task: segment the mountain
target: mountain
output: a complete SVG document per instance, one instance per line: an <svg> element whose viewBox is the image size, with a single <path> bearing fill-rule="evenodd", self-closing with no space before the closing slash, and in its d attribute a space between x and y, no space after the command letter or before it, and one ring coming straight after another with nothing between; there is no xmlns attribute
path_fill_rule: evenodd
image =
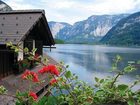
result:
<svg viewBox="0 0 140 105"><path fill-rule="evenodd" d="M0 11L11 11L12 9L12 8L2 1L0 1Z"/></svg>
<svg viewBox="0 0 140 105"><path fill-rule="evenodd" d="M54 38L59 39L66 40L69 36L69 32L72 27L73 26L69 24L64 22L57 22L51 21L50 23L49 21L49 26L54 37Z"/></svg>
<svg viewBox="0 0 140 105"><path fill-rule="evenodd" d="M87 19L82 21L77 22L72 25L68 24L69 23L55 22L49 22L49 25L52 32L55 38L61 39L67 42L74 43L90 43L99 41L110 29L118 23L118 21L127 16L129 15L127 14L121 14L119 15L95 15L91 16Z"/></svg>
<svg viewBox="0 0 140 105"><path fill-rule="evenodd" d="M102 39L101 42L106 44L117 45L140 45L140 12L136 12L138 13L135 13L119 21L117 25L112 28Z"/></svg>

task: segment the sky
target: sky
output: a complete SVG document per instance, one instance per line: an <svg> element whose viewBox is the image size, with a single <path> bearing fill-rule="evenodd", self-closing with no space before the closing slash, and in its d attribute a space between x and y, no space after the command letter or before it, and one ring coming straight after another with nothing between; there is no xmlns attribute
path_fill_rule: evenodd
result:
<svg viewBox="0 0 140 105"><path fill-rule="evenodd" d="M15 10L30 9L44 9L46 14L47 20L49 21L66 22L72 24L78 21L84 20L88 18L89 16L94 15L115 14L128 13L132 13L140 11L140 0L2 0L10 6Z"/></svg>

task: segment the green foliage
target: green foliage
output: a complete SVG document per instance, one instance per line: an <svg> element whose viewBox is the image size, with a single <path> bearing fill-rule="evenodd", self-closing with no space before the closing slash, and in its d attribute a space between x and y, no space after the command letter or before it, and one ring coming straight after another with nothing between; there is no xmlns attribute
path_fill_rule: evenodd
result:
<svg viewBox="0 0 140 105"><path fill-rule="evenodd" d="M124 68L124 72L127 73L129 73L135 71L136 69L133 65L129 64L128 66Z"/></svg>
<svg viewBox="0 0 140 105"><path fill-rule="evenodd" d="M94 91L93 91L94 89L86 83L77 79L79 78L74 74L72 74L69 70L65 70L65 72L63 76L58 78L58 80L57 84L53 85L53 87L52 89L56 88L55 89L53 92L55 94L59 94L57 95L56 95L56 99L57 105L80 105L78 104L82 105L86 105L94 103L93 102L93 95ZM68 65L64 66L68 68Z"/></svg>
<svg viewBox="0 0 140 105"><path fill-rule="evenodd" d="M120 92L124 92L128 89L128 85L122 84L121 85L117 85L119 86L117 87Z"/></svg>
<svg viewBox="0 0 140 105"><path fill-rule="evenodd" d="M128 102L128 105L135 105L135 101L133 99L129 99L131 100L128 100L127 104Z"/></svg>
<svg viewBox="0 0 140 105"><path fill-rule="evenodd" d="M57 67L62 74L63 72L63 75L58 77L53 76L55 75L49 74L51 75L47 76L53 78L53 84L50 84L50 88L46 90L51 94L47 97L45 96L42 98L37 102L34 101L32 96L31 98L29 95L29 91L25 92L17 92L15 96L17 100L16 101L16 105L65 105L104 105L109 104L114 105L112 104L118 103L121 105L135 105L136 103L139 105L140 103L140 91L132 91L132 88L139 83L140 83L140 77L137 78L131 85L123 84L119 84L118 81L119 77L125 75L126 73L130 73L136 70L136 68L131 64L129 64L121 70L118 68L118 64L120 63L122 59L121 56L117 55L114 60L114 64L112 66L112 71L116 74L113 76L102 78L95 77L95 81L94 86L92 86L85 82L78 79L78 77L69 70L69 66L64 64L62 61ZM34 56L36 49L33 49L30 53L27 47L23 49L26 54L31 55L27 57L30 60L36 60L44 66L44 63L39 60ZM6 90L3 86L0 86L0 94L5 94ZM11 45L11 43L6 44L13 49L19 49L21 48Z"/></svg>
<svg viewBox="0 0 140 105"><path fill-rule="evenodd" d="M40 99L37 104L33 104L36 105L46 105L47 99L47 97L44 97Z"/></svg>
<svg viewBox="0 0 140 105"><path fill-rule="evenodd" d="M57 103L56 99L52 96L48 96L47 98L46 96L46 102L44 101L46 103L38 103L38 105L57 105Z"/></svg>
<svg viewBox="0 0 140 105"><path fill-rule="evenodd" d="M28 53L29 51L30 50L26 47L23 49L24 53Z"/></svg>
<svg viewBox="0 0 140 105"><path fill-rule="evenodd" d="M5 87L1 85L0 88L0 95L3 94L5 94L7 91Z"/></svg>
<svg viewBox="0 0 140 105"><path fill-rule="evenodd" d="M55 43L58 44L64 44L65 42L64 41L59 39L55 39Z"/></svg>
<svg viewBox="0 0 140 105"><path fill-rule="evenodd" d="M71 73L70 71L66 71L65 76L66 78L70 78L72 74Z"/></svg>
<svg viewBox="0 0 140 105"><path fill-rule="evenodd" d="M6 45L8 47L13 46L12 42L7 42Z"/></svg>
<svg viewBox="0 0 140 105"><path fill-rule="evenodd" d="M58 105L60 105L63 103L67 103L70 105L100 105L112 103L112 105L116 103L119 103L123 105L132 105L139 101L138 94L135 93L137 92L132 91L132 87L136 85L140 82L139 80L136 81L130 86L126 84L118 84L117 82L119 77L127 73L133 72L135 69L136 71L135 67L129 64L123 70L119 70L118 67L118 63L121 62L122 59L118 54L114 60L114 66L115 70L112 71L117 73L116 74L115 76L114 76L101 79L97 77L95 77L95 81L96 83L94 84L95 88L94 88L90 86L86 83L77 79L77 77L68 70L67 69L63 77L59 78L59 82L58 83L61 90L61 91L65 91L67 93L60 92L57 84L53 86L56 88L56 93L58 92L59 95L55 98L59 99L57 101ZM66 67L68 68L67 65Z"/></svg>
<svg viewBox="0 0 140 105"><path fill-rule="evenodd" d="M116 58L115 60L114 58L115 63L113 65L115 69L115 70L113 69L114 72L116 72L116 76L112 77L108 77L105 79L100 79L96 77L95 76L96 85L95 83L96 91L94 95L95 99L95 101L94 99L95 105L97 104L101 105L99 104L114 103L121 103L119 104L123 103L122 105L124 105L124 103L129 105L136 105L134 104L138 101L135 100L139 100L137 95L139 94L136 95L136 92L132 91L132 87L136 85L140 82L139 80L134 81L134 83L130 86L126 84L118 84L117 82L119 77L125 74L125 73L129 73L134 71L135 70L137 69L134 66L130 65L130 64L123 69L124 70L119 70L117 66L120 61L121 61L121 57L117 55Z"/></svg>

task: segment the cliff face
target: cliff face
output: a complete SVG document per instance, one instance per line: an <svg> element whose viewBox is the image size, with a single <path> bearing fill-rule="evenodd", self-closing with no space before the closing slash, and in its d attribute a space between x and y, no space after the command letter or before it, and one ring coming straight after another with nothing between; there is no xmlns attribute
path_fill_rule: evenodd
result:
<svg viewBox="0 0 140 105"><path fill-rule="evenodd" d="M85 20L77 22L73 25L67 24L69 23L53 22L49 22L49 25L52 32L55 38L61 39L66 41L67 42L72 42L76 43L85 42L95 42L99 40L114 26L118 23L118 21L127 16L129 15L120 14L122 15L94 15Z"/></svg>
<svg viewBox="0 0 140 105"><path fill-rule="evenodd" d="M67 23L61 22L55 22L51 21L50 23L49 21L49 26L54 37L55 38L65 40L69 37L69 32L72 27L73 26Z"/></svg>
<svg viewBox="0 0 140 105"><path fill-rule="evenodd" d="M11 11L12 9L12 8L2 1L0 1L0 11Z"/></svg>
<svg viewBox="0 0 140 105"><path fill-rule="evenodd" d="M119 21L117 25L112 28L103 38L101 41L103 43L114 45L140 45L140 12L136 12L138 13L135 13Z"/></svg>

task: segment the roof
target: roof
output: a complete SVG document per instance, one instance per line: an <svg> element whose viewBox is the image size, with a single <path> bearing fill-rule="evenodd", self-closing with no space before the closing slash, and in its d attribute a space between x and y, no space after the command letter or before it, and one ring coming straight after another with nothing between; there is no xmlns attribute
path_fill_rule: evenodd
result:
<svg viewBox="0 0 140 105"><path fill-rule="evenodd" d="M53 39L52 34L49 28L46 17L45 16L45 11L43 10L13 10L15 11L0 12L0 44L5 44L10 41L14 44L16 44L25 39L29 34L34 27L35 25L36 27L37 23L41 21L43 25L44 29L45 27L45 32L43 33L45 37L44 39L43 37L43 39L45 43L42 44L47 45L49 45L50 46L55 44Z"/></svg>
<svg viewBox="0 0 140 105"><path fill-rule="evenodd" d="M31 9L29 10L19 10L5 11L0 11L0 14L20 14L27 13L25 14L30 13L41 13L45 14L45 11L41 9Z"/></svg>

